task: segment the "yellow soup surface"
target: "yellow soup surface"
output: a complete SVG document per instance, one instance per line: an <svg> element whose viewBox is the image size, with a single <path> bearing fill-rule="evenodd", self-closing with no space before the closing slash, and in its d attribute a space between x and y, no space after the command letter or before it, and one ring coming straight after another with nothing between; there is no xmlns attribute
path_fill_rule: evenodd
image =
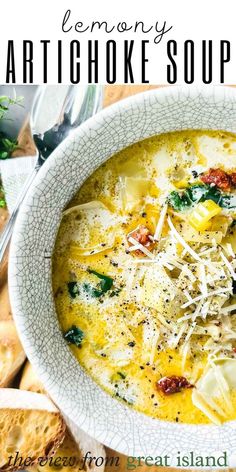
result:
<svg viewBox="0 0 236 472"><path fill-rule="evenodd" d="M101 387L118 400L150 416L170 421L190 423L220 423L236 417L236 298L235 254L236 250L236 136L222 131L207 131L197 130L164 134L150 138L124 149L101 166L87 179L63 213L54 251L52 278L56 309L64 337L78 361Z"/></svg>

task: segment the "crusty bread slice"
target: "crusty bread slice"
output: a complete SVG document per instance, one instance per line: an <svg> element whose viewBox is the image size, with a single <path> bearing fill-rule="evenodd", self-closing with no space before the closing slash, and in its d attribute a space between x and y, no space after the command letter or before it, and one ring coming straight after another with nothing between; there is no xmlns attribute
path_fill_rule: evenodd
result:
<svg viewBox="0 0 236 472"><path fill-rule="evenodd" d="M90 438L87 443L87 447L83 449L75 440L69 431L67 429L65 438L63 442L59 447L54 455L46 462L45 460L40 466L40 461L34 466L26 470L33 472L52 472L58 469L64 472L77 472L81 471L88 472L104 472L106 461L106 453L104 448L101 444L98 448L94 444L100 444ZM80 429L80 435L81 439L84 434ZM89 455L85 461L86 453Z"/></svg>
<svg viewBox="0 0 236 472"><path fill-rule="evenodd" d="M36 463L39 457L46 458L51 456L62 442L65 436L65 424L57 408L46 395L14 389L0 389L0 470L9 471L27 468L31 459L31 465ZM12 456L11 460L8 458Z"/></svg>
<svg viewBox="0 0 236 472"><path fill-rule="evenodd" d="M12 319L11 307L10 304L9 296L8 285L6 281L0 288L0 320L5 320Z"/></svg>
<svg viewBox="0 0 236 472"><path fill-rule="evenodd" d="M68 427L64 442L60 446L55 455L51 460L51 467L49 463L42 465L44 466L36 465L33 468L34 471L47 472L52 472L61 466L63 472L79 472L79 470L84 470L87 472L94 472L96 471L103 472L105 468L106 453L103 445L98 442L89 436L79 428L70 420L64 415L63 415ZM28 361L24 369L20 383L20 389L41 392L43 388L42 384L36 374L31 364ZM91 452L91 456L96 458L100 457L104 458L104 463L98 466L97 467L94 461L91 462L87 461L84 469L82 469L83 463L82 459L86 454L87 450ZM55 460L60 457L72 458L72 461L68 465L66 460L63 465L62 462L56 466ZM76 460L74 465L69 465L73 464L73 456Z"/></svg>
<svg viewBox="0 0 236 472"><path fill-rule="evenodd" d="M87 467L83 469L83 458L82 453L79 449L76 443L71 435L67 429L65 438L63 442L53 457L51 457L47 463L42 463L42 465L39 464L34 466L33 470L43 472L51 472L58 468L64 472L76 472L80 470L88 470Z"/></svg>
<svg viewBox="0 0 236 472"><path fill-rule="evenodd" d="M33 368L29 361L27 361L23 371L19 387L22 390L27 390L32 392L41 393L46 393L44 389L43 385L40 381Z"/></svg>
<svg viewBox="0 0 236 472"><path fill-rule="evenodd" d="M0 388L9 386L11 381L23 363L26 357L18 336L13 320L2 320L0 323Z"/></svg>

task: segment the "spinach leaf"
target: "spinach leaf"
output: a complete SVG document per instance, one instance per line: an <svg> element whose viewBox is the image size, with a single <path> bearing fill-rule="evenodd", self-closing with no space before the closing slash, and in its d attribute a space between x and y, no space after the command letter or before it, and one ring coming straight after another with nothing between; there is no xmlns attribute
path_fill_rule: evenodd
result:
<svg viewBox="0 0 236 472"><path fill-rule="evenodd" d="M195 203L209 199L216 201L218 201L221 195L218 189L209 186L203 185L193 185L180 192L176 191L172 191L168 197L168 201L171 206L176 210L181 211L191 207Z"/></svg>
<svg viewBox="0 0 236 472"><path fill-rule="evenodd" d="M113 284L113 279L110 277L103 274L101 274L93 270L90 270L89 268L88 272L95 275L96 276L101 280L99 284L100 287L102 292L104 293L111 289L111 288Z"/></svg>
<svg viewBox="0 0 236 472"><path fill-rule="evenodd" d="M90 269L88 269L88 272L94 275L100 279L99 283L95 286L87 282L86 282L81 285L80 286L78 282L74 281L67 284L68 288L68 291L71 297L71 298L75 299L81 292L81 290L85 291L90 297L99 298L111 289L113 285L113 279L110 277ZM113 296L112 293L111 296Z"/></svg>
<svg viewBox="0 0 236 472"><path fill-rule="evenodd" d="M82 330L74 325L72 325L72 327L64 334L64 338L66 339L69 344L74 344L78 347L80 347L82 342L84 338L84 334Z"/></svg>
<svg viewBox="0 0 236 472"><path fill-rule="evenodd" d="M189 208L192 204L192 203L186 192L182 192L172 191L168 197L168 203L172 206L174 210L181 211L182 211L187 208Z"/></svg>
<svg viewBox="0 0 236 472"><path fill-rule="evenodd" d="M80 293L78 282L72 281L73 282L68 282L67 287L68 287L68 291L70 295L73 299L77 297Z"/></svg>
<svg viewBox="0 0 236 472"><path fill-rule="evenodd" d="M100 290L98 290L94 287L88 283L85 283L80 286L78 282L74 281L73 282L69 282L67 285L70 296L73 299L80 295L82 289L83 290L88 294L93 297L99 297L104 293Z"/></svg>
<svg viewBox="0 0 236 472"><path fill-rule="evenodd" d="M175 191L171 192L167 199L168 203L172 206L174 210L178 211L182 211L193 206L195 204L199 202L203 202L207 200L212 200L216 203L223 208L236 208L236 196L231 194L223 194L216 186L204 185L194 185L187 188L181 192Z"/></svg>
<svg viewBox="0 0 236 472"><path fill-rule="evenodd" d="M186 191L190 198L191 202L197 203L201 201L205 201L210 199L218 203L219 199L221 198L221 194L220 190L216 187L212 187L207 185L194 185L192 186L187 188Z"/></svg>

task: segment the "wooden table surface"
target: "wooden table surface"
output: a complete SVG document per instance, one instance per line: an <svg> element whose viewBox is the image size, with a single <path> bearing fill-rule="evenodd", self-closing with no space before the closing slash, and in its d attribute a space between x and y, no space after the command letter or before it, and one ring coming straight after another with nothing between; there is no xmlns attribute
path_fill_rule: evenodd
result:
<svg viewBox="0 0 236 472"><path fill-rule="evenodd" d="M157 87L158 86L142 86L128 85L118 86L106 86L104 96L104 107L114 103L122 99L140 92ZM0 306L2 319L7 319L11 310L9 301L7 285L7 263L0 274ZM32 155L34 152L34 147L27 124L20 132L19 137L20 148L15 153L14 157L25 155ZM125 472L127 469L127 457L119 454L117 452L107 449L107 454L109 458L119 456L119 466L106 466L106 472ZM7 210L0 208L0 232L3 227L8 217ZM152 472L157 470L157 467L151 467L142 465L141 472ZM167 469L158 467L158 470L162 470L162 472ZM168 468L169 471L174 470Z"/></svg>

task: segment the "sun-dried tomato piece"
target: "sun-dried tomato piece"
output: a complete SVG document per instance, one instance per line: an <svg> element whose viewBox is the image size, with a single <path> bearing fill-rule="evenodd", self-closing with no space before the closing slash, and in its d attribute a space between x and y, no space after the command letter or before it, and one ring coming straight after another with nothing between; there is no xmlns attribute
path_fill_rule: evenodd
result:
<svg viewBox="0 0 236 472"><path fill-rule="evenodd" d="M200 179L206 184L213 184L217 186L219 188L223 190L230 190L231 184L231 176L227 174L224 170L218 168L214 169L210 168L207 172L200 176Z"/></svg>
<svg viewBox="0 0 236 472"><path fill-rule="evenodd" d="M234 172L230 174L231 182L231 183L233 187L236 187L236 172Z"/></svg>
<svg viewBox="0 0 236 472"><path fill-rule="evenodd" d="M154 245L152 236L148 228L143 225L141 225L133 231L128 234L127 237L128 242L130 247L132 247L133 243L128 239L132 237L137 243L143 244L142 245L150 250L152 249ZM138 250L137 250L133 252L137 255L143 255L142 251Z"/></svg>
<svg viewBox="0 0 236 472"><path fill-rule="evenodd" d="M180 392L182 389L187 388L193 388L193 385L189 383L187 379L185 377L172 375L174 376L160 378L162 379L160 379L156 384L158 389L162 391L165 395L168 395Z"/></svg>
<svg viewBox="0 0 236 472"><path fill-rule="evenodd" d="M150 238L149 240L150 233L149 229L143 225L140 225L137 229L130 233L129 236L133 237L138 243L140 243L145 246L149 246L151 243Z"/></svg>

